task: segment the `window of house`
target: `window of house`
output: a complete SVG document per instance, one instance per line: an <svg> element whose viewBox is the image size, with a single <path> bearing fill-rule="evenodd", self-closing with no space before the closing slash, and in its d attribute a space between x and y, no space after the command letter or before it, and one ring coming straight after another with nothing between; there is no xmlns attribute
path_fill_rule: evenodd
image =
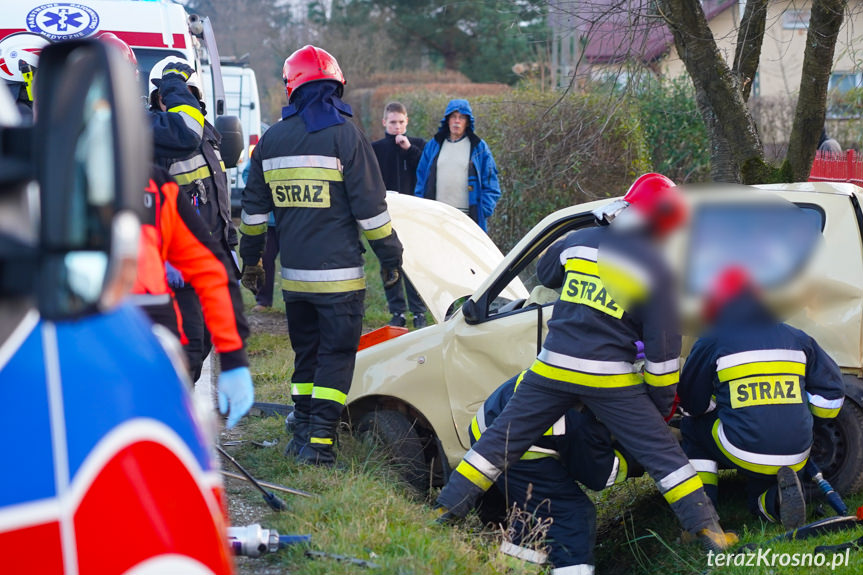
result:
<svg viewBox="0 0 863 575"><path fill-rule="evenodd" d="M842 93L848 92L853 89L861 87L863 84L863 74L860 72L833 72L830 77L828 85L828 91L833 90Z"/></svg>
<svg viewBox="0 0 863 575"><path fill-rule="evenodd" d="M810 17L810 10L786 10L782 16L782 25L783 29L808 29Z"/></svg>

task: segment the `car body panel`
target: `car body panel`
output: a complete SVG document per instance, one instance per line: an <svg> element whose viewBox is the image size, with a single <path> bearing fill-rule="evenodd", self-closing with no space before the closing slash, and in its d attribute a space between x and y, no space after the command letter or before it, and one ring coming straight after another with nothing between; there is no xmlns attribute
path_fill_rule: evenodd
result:
<svg viewBox="0 0 863 575"><path fill-rule="evenodd" d="M592 224L591 211L615 200L611 198L573 206L552 213L528 232L504 258L478 281L463 270L474 269L470 254L452 253L460 247L471 250L472 242L452 242L438 252L446 257L424 259L411 252L414 245L438 247L437 233L445 227L447 236L464 235L455 224L462 223L458 217L437 223L435 218L453 215L449 212L410 212L410 224L402 219L407 213L398 207L391 210L395 228L416 231L405 244L406 274L417 279L418 290L425 300L426 282L440 281L445 284L453 277L462 277L460 286L447 285L438 293L439 306L468 287L467 277L476 286L469 299L479 308L467 322L465 308L459 309L444 321L394 339L358 353L354 381L348 399L349 406L374 397L403 402L421 413L440 440L450 465L455 465L469 446L467 428L480 405L499 384L530 365L537 352L537 309L523 307L497 314L487 307L497 290L507 301L525 297L528 289L513 273L569 230ZM851 184L803 183L756 187L740 186L699 186L684 196L693 208L707 201L792 203L818 206L825 212L823 238L798 281L767 293L778 304L798 303L787 321L813 335L846 372L863 373L861 347L863 340L863 253L858 216L851 204L863 191ZM690 229L683 229L668 242L667 251L675 268L685 274ZM554 305L540 300L543 336ZM448 263L457 258L460 271L450 274ZM687 337L684 349L686 353L693 337ZM423 227L412 225L421 219Z"/></svg>
<svg viewBox="0 0 863 575"><path fill-rule="evenodd" d="M503 258L503 254L481 228L461 211L441 202L390 192L387 196L388 209L397 233L404 247L403 268L425 303L437 323L443 322L447 311L457 299L473 294ZM527 293L514 287L511 294L513 298L526 297Z"/></svg>

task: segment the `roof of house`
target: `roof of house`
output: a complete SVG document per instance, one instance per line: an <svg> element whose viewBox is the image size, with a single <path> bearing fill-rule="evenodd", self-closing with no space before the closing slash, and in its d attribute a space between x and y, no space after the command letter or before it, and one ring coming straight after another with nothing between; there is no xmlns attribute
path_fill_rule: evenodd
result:
<svg viewBox="0 0 863 575"><path fill-rule="evenodd" d="M673 43L673 37L662 16L657 13L655 1L649 0L583 0L577 3L558 2L554 18L559 22L551 22L563 30L575 28L581 37L587 38L583 56L587 61L595 64L612 63L635 59L644 62L650 62L662 57ZM738 4L738 0L702 0L702 7L708 22L729 8Z"/></svg>

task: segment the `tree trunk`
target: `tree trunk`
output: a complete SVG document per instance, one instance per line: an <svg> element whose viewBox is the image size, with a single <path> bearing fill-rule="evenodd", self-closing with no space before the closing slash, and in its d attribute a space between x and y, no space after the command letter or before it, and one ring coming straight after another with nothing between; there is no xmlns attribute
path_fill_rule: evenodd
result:
<svg viewBox="0 0 863 575"><path fill-rule="evenodd" d="M813 0L805 50L799 95L786 160L786 166L793 181L807 181L821 132L824 126L826 111L826 95L835 49L836 41L847 6L847 0Z"/></svg>
<svg viewBox="0 0 863 575"><path fill-rule="evenodd" d="M710 173L712 181L723 182L739 182L739 167L734 160L727 141L718 126L718 121L707 96L702 90L696 90L696 99L701 115L706 127L710 143Z"/></svg>
<svg viewBox="0 0 863 575"><path fill-rule="evenodd" d="M768 0L748 0L739 27L734 59L733 70L737 77L741 92L744 101L748 101L751 92L753 80L758 68L766 23L767 9Z"/></svg>
<svg viewBox="0 0 863 575"><path fill-rule="evenodd" d="M713 166L712 171L733 182L758 183L770 180L772 169L764 162L762 146L753 120L747 108L737 81L737 77L733 74L717 48L712 32L709 28L699 0L657 0L658 5L672 32L678 53L683 61L697 91L703 93L706 101L701 107L702 113L706 110L716 119L705 117L705 121L711 132L711 142L725 142L718 145L717 152L725 145L730 152L733 165ZM740 177L727 178L738 165Z"/></svg>

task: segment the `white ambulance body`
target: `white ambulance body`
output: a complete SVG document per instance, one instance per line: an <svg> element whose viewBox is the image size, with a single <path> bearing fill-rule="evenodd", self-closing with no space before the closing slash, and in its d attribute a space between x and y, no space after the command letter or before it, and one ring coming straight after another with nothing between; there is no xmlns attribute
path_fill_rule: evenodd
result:
<svg viewBox="0 0 863 575"><path fill-rule="evenodd" d="M53 42L90 37L103 32L112 32L132 47L138 60L143 93L151 69L156 62L170 55L182 56L200 71L201 42L189 31L189 15L182 5L166 0L144 1L114 0L78 0L74 2L43 2L31 0L5 0L0 15L0 39L17 32L28 32L37 34ZM207 116L212 121L213 113ZM198 17L192 16L193 23Z"/></svg>

